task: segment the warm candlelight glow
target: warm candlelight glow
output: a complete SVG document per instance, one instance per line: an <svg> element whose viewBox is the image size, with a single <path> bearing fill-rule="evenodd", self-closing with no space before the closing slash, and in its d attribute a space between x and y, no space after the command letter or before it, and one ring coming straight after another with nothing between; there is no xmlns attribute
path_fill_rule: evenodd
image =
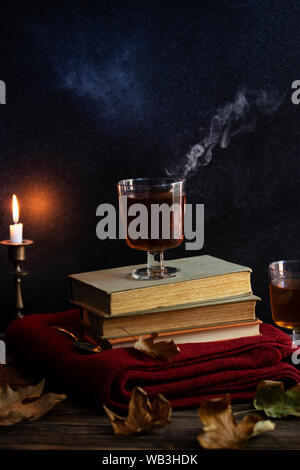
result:
<svg viewBox="0 0 300 470"><path fill-rule="evenodd" d="M12 198L12 203L13 221L16 225L17 224L19 220L19 206L17 198L15 194L14 194Z"/></svg>

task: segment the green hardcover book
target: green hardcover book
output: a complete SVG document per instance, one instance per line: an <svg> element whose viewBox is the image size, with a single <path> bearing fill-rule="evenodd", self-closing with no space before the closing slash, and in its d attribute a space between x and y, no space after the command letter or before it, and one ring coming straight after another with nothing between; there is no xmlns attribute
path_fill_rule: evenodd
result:
<svg viewBox="0 0 300 470"><path fill-rule="evenodd" d="M186 329L217 325L238 323L255 320L255 305L260 298L251 294L217 301L213 301L203 302L197 305L193 304L186 306L179 306L168 308L160 308L146 313L142 312L134 314L123 314L115 316L104 316L90 310L84 308L81 312L81 320L84 327L87 327L99 337L110 338L148 334L175 329Z"/></svg>
<svg viewBox="0 0 300 470"><path fill-rule="evenodd" d="M158 308L170 307L226 298L252 293L250 277L251 272L250 268L207 255L171 260L168 264L178 267L181 271L177 277L159 280L137 280L132 278L130 274L132 270L141 266L128 266L69 275L68 277L70 301L82 307L107 315L117 315L145 311Z"/></svg>

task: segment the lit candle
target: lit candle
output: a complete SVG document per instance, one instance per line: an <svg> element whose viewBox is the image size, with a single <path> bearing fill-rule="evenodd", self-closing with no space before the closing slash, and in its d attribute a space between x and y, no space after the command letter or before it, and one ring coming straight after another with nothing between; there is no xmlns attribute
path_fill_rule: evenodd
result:
<svg viewBox="0 0 300 470"><path fill-rule="evenodd" d="M12 200L12 204L13 220L14 224L10 225L10 242L16 244L21 244L23 241L23 224L19 222L19 207L17 198L15 194L14 193Z"/></svg>

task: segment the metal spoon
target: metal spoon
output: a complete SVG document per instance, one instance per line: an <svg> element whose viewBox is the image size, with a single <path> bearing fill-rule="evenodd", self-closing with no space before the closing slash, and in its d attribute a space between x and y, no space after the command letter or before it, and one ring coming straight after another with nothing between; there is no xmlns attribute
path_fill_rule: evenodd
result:
<svg viewBox="0 0 300 470"><path fill-rule="evenodd" d="M56 326L50 326L53 328L59 331L64 333L69 336L74 340L73 343L76 348L83 350L90 353L98 353L103 352L103 350L101 346L97 345L93 345L92 343L81 341L79 339L75 334L63 328Z"/></svg>

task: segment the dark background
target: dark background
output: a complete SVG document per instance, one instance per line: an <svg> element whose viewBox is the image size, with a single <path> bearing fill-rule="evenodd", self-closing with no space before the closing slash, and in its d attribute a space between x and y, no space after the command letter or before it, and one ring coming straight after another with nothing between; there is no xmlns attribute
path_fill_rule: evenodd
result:
<svg viewBox="0 0 300 470"><path fill-rule="evenodd" d="M0 77L7 85L7 104L0 106L0 231L2 239L8 238L11 219L11 195L16 192L21 204L21 221L24 225L24 236L36 242L29 250L26 265L31 274L24 281L23 289L26 313L58 311L67 307L66 274L143 262L144 254L128 248L123 240L98 240L96 236L96 207L103 202L117 203L116 184L119 179L142 176L161 176L174 165L184 165L186 154L199 139L199 128L208 128L216 109L234 98L237 90L243 86L258 90L267 89L286 96L280 108L272 115L259 117L255 131L235 137L227 149L216 148L211 162L188 179L188 202L205 203L205 246L200 252L184 251L184 244L166 255L170 258L206 253L252 267L253 291L263 298L256 312L266 321L271 321L268 295L267 264L273 260L299 257L299 236L300 108L291 103L291 82L300 78L300 1L218 1L74 1L67 2L1 2L1 38ZM10 310L11 281L5 273L10 269L5 249L0 250L1 274L1 322L6 318Z"/></svg>

